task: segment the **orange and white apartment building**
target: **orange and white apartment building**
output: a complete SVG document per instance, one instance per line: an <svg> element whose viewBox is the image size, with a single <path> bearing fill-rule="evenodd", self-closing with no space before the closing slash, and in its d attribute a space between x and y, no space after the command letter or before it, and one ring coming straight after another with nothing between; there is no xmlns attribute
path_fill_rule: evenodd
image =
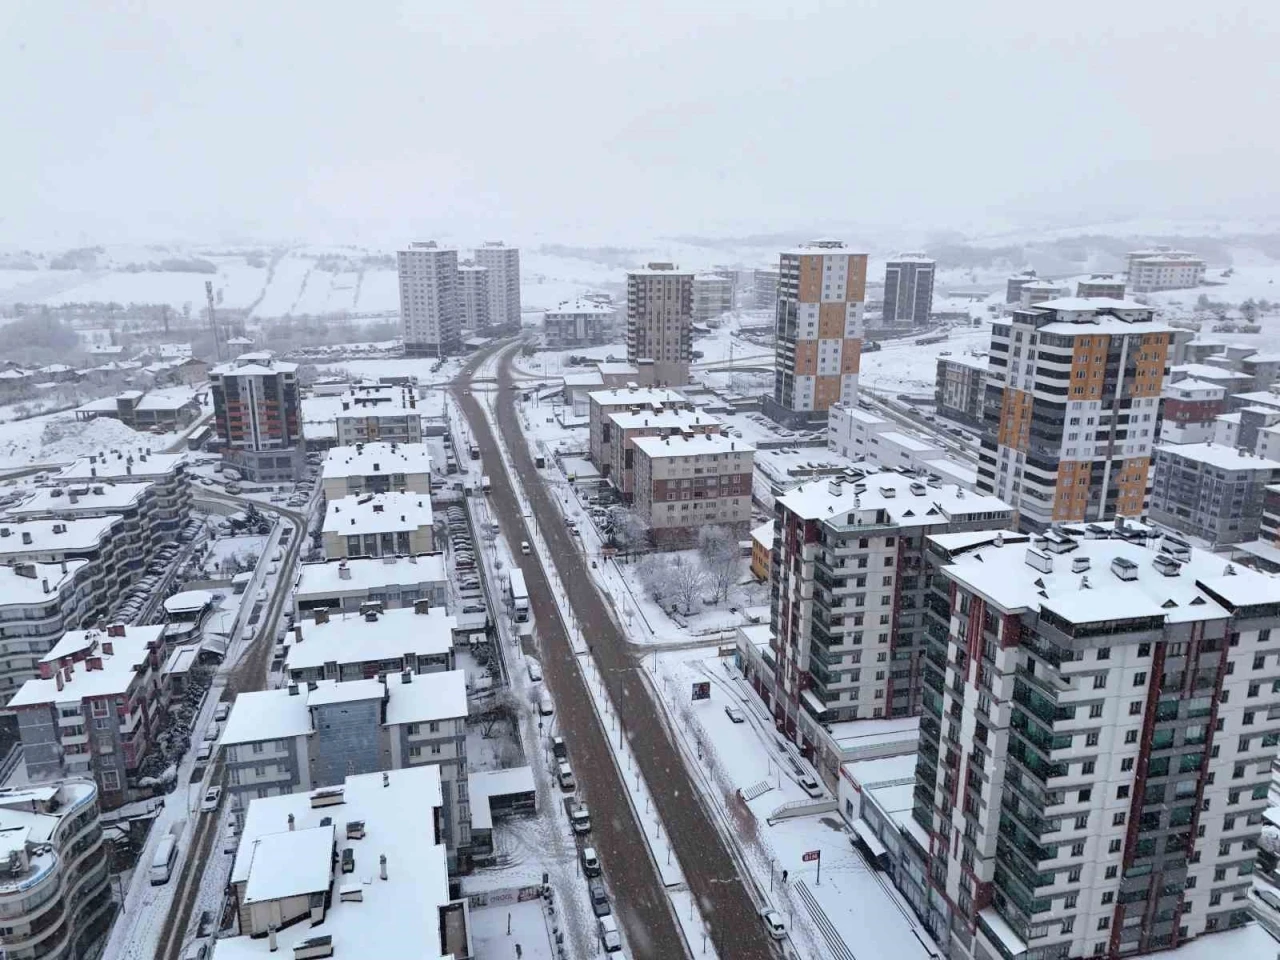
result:
<svg viewBox="0 0 1280 960"><path fill-rule="evenodd" d="M1061 298L1014 310L1009 320L993 324L977 488L980 492L994 494L1015 507L1021 528L1039 531L1055 522L1086 522L1143 514L1149 497L1152 453L1173 330L1154 320L1154 309L1135 302L1100 298Z"/></svg>
<svg viewBox="0 0 1280 960"><path fill-rule="evenodd" d="M771 404L766 397L766 413L783 422L824 420L829 407L838 402L855 403L862 344L868 255L850 252L840 240L819 240L780 254L776 333L776 365L774 393Z"/></svg>

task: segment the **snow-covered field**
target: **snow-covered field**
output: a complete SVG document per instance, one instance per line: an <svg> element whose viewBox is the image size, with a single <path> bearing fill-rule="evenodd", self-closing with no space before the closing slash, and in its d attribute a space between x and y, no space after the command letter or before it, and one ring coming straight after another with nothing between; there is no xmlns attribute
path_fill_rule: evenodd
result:
<svg viewBox="0 0 1280 960"><path fill-rule="evenodd" d="M140 433L114 419L100 418L89 421L77 421L72 413L66 412L0 424L0 469L17 469L36 465L66 463L78 457L109 450L117 450L140 453L146 449L163 450L177 440L178 434L160 434Z"/></svg>

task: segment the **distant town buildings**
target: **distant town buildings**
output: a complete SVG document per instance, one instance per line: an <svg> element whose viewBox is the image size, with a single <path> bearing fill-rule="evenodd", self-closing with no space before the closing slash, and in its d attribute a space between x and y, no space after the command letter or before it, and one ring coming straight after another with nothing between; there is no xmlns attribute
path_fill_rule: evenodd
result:
<svg viewBox="0 0 1280 960"><path fill-rule="evenodd" d="M201 408L189 392L147 392L139 390L128 390L116 396L90 401L76 408L75 415L78 420L90 420L102 417L118 420L135 431L170 432L180 430L188 425L201 414Z"/></svg>
<svg viewBox="0 0 1280 960"><path fill-rule="evenodd" d="M605 343L612 332L615 311L610 307L594 301L579 298L573 301L563 302L553 309L547 311L544 316L544 333L547 346L555 348L596 345Z"/></svg>
<svg viewBox="0 0 1280 960"><path fill-rule="evenodd" d="M779 283L780 273L775 269L757 269L753 272L752 287L752 308L759 310L776 310L778 302Z"/></svg>
<svg viewBox="0 0 1280 960"><path fill-rule="evenodd" d="M1018 304L1024 309L1051 300L1068 297L1070 292L1066 286L1050 280L1033 278L1022 284L1020 290Z"/></svg>
<svg viewBox="0 0 1280 960"><path fill-rule="evenodd" d="M108 931L114 915L107 847L99 817L98 789L92 779L72 778L0 790L0 837L4 837L5 871L0 878L0 914L4 919L4 949L8 957L63 958L92 956Z"/></svg>
<svg viewBox="0 0 1280 960"><path fill-rule="evenodd" d="M161 702L160 672L163 654L163 626L128 626L119 623L106 628L69 631L38 662L39 677L27 680L6 706L16 715L28 776L34 781L73 777L92 777L97 784L103 805L114 808L127 800L130 781L166 721Z"/></svg>
<svg viewBox="0 0 1280 960"><path fill-rule="evenodd" d="M268 352L242 355L234 361L212 368L210 374L216 432L225 445L225 459L243 473L246 479L258 482L291 481L301 474L302 443L299 387L297 377L297 364L275 360Z"/></svg>
<svg viewBox="0 0 1280 960"><path fill-rule="evenodd" d="M693 318L695 322L705 323L733 310L734 306L734 279L730 276L714 273L696 275L693 280Z"/></svg>
<svg viewBox="0 0 1280 960"><path fill-rule="evenodd" d="M397 252L397 261L402 329L406 355L442 357L458 352L461 346L461 324L457 250L439 247L435 241L412 242L408 248ZM477 258L477 264L488 266L486 262Z"/></svg>
<svg viewBox="0 0 1280 960"><path fill-rule="evenodd" d="M472 261L464 261L458 265L459 295L459 315L461 328L469 330L482 330L490 326L490 307L489 272L487 267L477 265Z"/></svg>
<svg viewBox="0 0 1280 960"><path fill-rule="evenodd" d="M884 301L881 325L885 327L926 326L930 319L936 270L936 261L918 254L905 254L886 262Z"/></svg>
<svg viewBox="0 0 1280 960"><path fill-rule="evenodd" d="M1164 246L1157 246L1150 249L1133 251L1128 254L1127 282L1128 290L1133 293L1146 293L1164 290L1194 288L1203 281L1206 265L1204 260L1192 252L1179 250Z"/></svg>
<svg viewBox="0 0 1280 960"><path fill-rule="evenodd" d="M1280 629L1274 580L1182 543L1118 521L1113 525L1067 525L1038 536L949 534L932 537L929 550L940 562L926 604L928 638L910 842L919 846L933 892L922 914L934 936L949 943L950 958L1130 956L1164 949L1250 921L1248 902L1280 728L1270 691L1280 675L1275 636Z"/></svg>
<svg viewBox="0 0 1280 960"><path fill-rule="evenodd" d="M1152 308L1126 301L1065 298L1014 310L1009 320L993 323L978 482L979 491L1000 497L1015 506L1021 527L1038 530L1062 521L1109 520L1117 515L1139 517L1146 509L1150 468L1171 333L1168 327L1155 321Z"/></svg>
<svg viewBox="0 0 1280 960"><path fill-rule="evenodd" d="M1266 487L1280 482L1280 462L1261 458L1249 452L1210 443L1163 444L1155 450L1154 478L1150 502L1150 516L1152 520L1199 539L1212 546L1233 544L1258 539Z"/></svg>
<svg viewBox="0 0 1280 960"><path fill-rule="evenodd" d="M855 403L863 332L867 254L850 253L839 240L819 240L780 254L776 331L775 385L772 398L766 397L765 413L786 424L825 419L829 408L837 402Z"/></svg>
<svg viewBox="0 0 1280 960"><path fill-rule="evenodd" d="M1010 304L1021 303L1021 293L1023 286L1030 282L1037 280L1037 274L1035 270L1026 270L1008 278L1006 282L1006 292L1005 303Z"/></svg>
<svg viewBox="0 0 1280 960"><path fill-rule="evenodd" d="M684 546L695 541L700 527L723 526L730 528L738 540L745 539L750 527L754 446L719 433L702 433L663 437L649 436L633 440L633 510L649 530L654 542L662 547Z"/></svg>
<svg viewBox="0 0 1280 960"><path fill-rule="evenodd" d="M693 308L693 273L678 271L672 263L651 263L644 269L629 271L627 275L627 360L634 364L644 359L653 360L655 382L664 386L678 386L688 383L691 355Z"/></svg>
<svg viewBox="0 0 1280 960"><path fill-rule="evenodd" d="M502 241L485 243L473 252L475 264L488 270L489 323L493 325L519 327L521 320L520 257L518 248L507 247Z"/></svg>

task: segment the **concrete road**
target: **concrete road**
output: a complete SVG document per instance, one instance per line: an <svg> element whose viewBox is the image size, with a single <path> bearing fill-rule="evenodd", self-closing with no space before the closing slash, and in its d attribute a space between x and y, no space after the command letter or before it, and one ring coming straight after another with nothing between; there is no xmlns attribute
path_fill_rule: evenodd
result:
<svg viewBox="0 0 1280 960"><path fill-rule="evenodd" d="M618 915L633 956L668 959L686 953L655 868L627 800L560 619L542 564L554 563L579 622L583 625L596 661L681 864L723 960L766 960L777 956L776 947L764 931L755 906L677 750L666 735L657 706L651 700L625 638L612 619L586 568L579 540L570 536L529 454L516 417L511 360L510 351L500 361L498 424L552 557L517 556L527 584L541 648L544 679L555 699L560 730L567 740L574 769L593 810L594 839L605 870L619 896ZM454 393L466 414L492 484L490 504L510 542L527 538L517 501L494 437L464 373Z"/></svg>

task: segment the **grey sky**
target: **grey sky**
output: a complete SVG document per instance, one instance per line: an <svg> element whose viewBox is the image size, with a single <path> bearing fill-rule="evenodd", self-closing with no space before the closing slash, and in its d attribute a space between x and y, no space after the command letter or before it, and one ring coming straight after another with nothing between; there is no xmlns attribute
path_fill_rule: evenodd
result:
<svg viewBox="0 0 1280 960"><path fill-rule="evenodd" d="M591 239L666 232L709 233L861 222L966 229L991 221L1276 212L1279 4L1166 0L1055 3L937 0L871 3L712 2L446 3L252 2L128 4L12 0L0 6L0 114L4 120L0 241L290 235L381 244L424 232Z"/></svg>

